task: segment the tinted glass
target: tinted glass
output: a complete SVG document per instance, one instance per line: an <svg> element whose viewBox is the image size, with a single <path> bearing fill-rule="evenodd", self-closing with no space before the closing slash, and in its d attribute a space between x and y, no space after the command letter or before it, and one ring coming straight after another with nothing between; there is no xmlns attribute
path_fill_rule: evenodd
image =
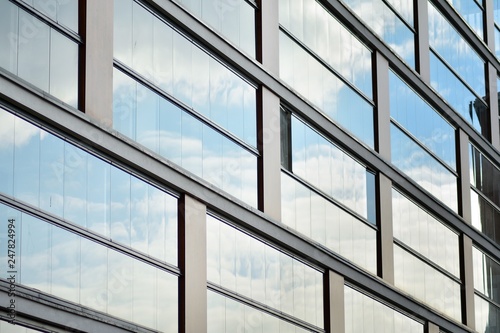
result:
<svg viewBox="0 0 500 333"><path fill-rule="evenodd" d="M457 282L405 250L399 246L395 245L394 250L394 265L395 269L394 274L395 286L407 292L411 295L458 321L461 321L461 285Z"/></svg>
<svg viewBox="0 0 500 333"><path fill-rule="evenodd" d="M177 261L177 199L171 195L61 139L5 111L0 109L0 136L2 140L0 147L0 176L8 177L9 181L1 182L0 191L4 194L25 202L88 229L161 260L176 265Z"/></svg>
<svg viewBox="0 0 500 333"><path fill-rule="evenodd" d="M474 284L474 288L486 297L498 304L500 301L500 264L484 253L475 247L473 249L473 262Z"/></svg>
<svg viewBox="0 0 500 333"><path fill-rule="evenodd" d="M430 2L428 7L429 21L429 43L432 49L437 53L456 71L479 96L485 96L485 63L473 49L442 15L437 10ZM473 1L468 2L473 3Z"/></svg>
<svg viewBox="0 0 500 333"><path fill-rule="evenodd" d="M397 333L401 332L416 333L424 333L424 325L399 312L388 306L381 303L370 297L345 285L344 290L345 322L345 333L364 332L374 333L379 332Z"/></svg>
<svg viewBox="0 0 500 333"><path fill-rule="evenodd" d="M17 7L14 3L3 0L0 4L0 41L4 47L0 51L0 66L40 89L51 94L67 104L76 108L78 103L77 97L78 93L78 44L64 36L27 12Z"/></svg>
<svg viewBox="0 0 500 333"><path fill-rule="evenodd" d="M458 209L457 179L456 175L446 168L395 125L391 123L391 140L392 160L393 164L404 172L422 187L455 211Z"/></svg>
<svg viewBox="0 0 500 333"><path fill-rule="evenodd" d="M479 132L488 138L489 111L487 106L482 98L479 98L454 74L450 70L433 52L430 52L430 63L432 80L431 83L436 90L446 99L455 110Z"/></svg>
<svg viewBox="0 0 500 333"><path fill-rule="evenodd" d="M474 146L470 144L470 151L471 185L472 185L489 199L497 206L500 207L500 187L497 185L500 184L500 168L494 164Z"/></svg>
<svg viewBox="0 0 500 333"><path fill-rule="evenodd" d="M339 202L375 224L375 207L372 203L375 199L374 187L375 177L361 164L311 128L296 117L292 117L291 121L292 139L292 172L302 178L335 200Z"/></svg>
<svg viewBox="0 0 500 333"><path fill-rule="evenodd" d="M412 22L413 1L400 1L395 0L389 2L392 4L396 4L395 8L402 11L398 13L409 22L405 22L398 17L398 15L386 4L381 0L345 0L344 2L378 35L401 57L406 61L408 65L414 68L415 64L415 36L412 30L413 26Z"/></svg>
<svg viewBox="0 0 500 333"><path fill-rule="evenodd" d="M455 129L432 108L394 73L391 70L389 75L390 93L390 108L391 118L408 131L424 145L439 157L453 169L456 170L456 150Z"/></svg>
<svg viewBox="0 0 500 333"><path fill-rule="evenodd" d="M178 164L189 171L219 187L237 198L244 201L253 206L257 206L257 156L237 143L162 96L147 88L130 77L115 69L114 74L114 98L113 125L116 130L166 158Z"/></svg>
<svg viewBox="0 0 500 333"><path fill-rule="evenodd" d="M476 33L481 39L484 37L483 28L483 8L477 3L483 1L481 0L477 2L474 0L448 0L449 3L459 12L462 17Z"/></svg>
<svg viewBox="0 0 500 333"><path fill-rule="evenodd" d="M460 277L459 264L459 239L458 235L433 216L393 188L392 193L393 227L394 237L422 255L440 266L458 278Z"/></svg>
<svg viewBox="0 0 500 333"><path fill-rule="evenodd" d="M185 6L188 10L196 16L201 18L205 22L225 37L231 42L253 57L255 57L255 9L249 3L244 0L180 0L179 2Z"/></svg>
<svg viewBox="0 0 500 333"><path fill-rule="evenodd" d="M364 45L334 17L322 6L316 0L304 0L300 1L292 0L280 0L279 7L280 7L279 18L280 24L301 41L324 61L357 87L368 97L372 99L372 74L371 51ZM339 49L337 45L343 45Z"/></svg>
<svg viewBox="0 0 500 333"><path fill-rule="evenodd" d="M316 326L323 327L323 278L320 272L248 235L210 216L207 216L207 277L209 281L226 288L236 293L298 318Z"/></svg>
<svg viewBox="0 0 500 333"><path fill-rule="evenodd" d="M196 45L189 39L137 3L131 0L123 0L120 6L115 6L115 23L114 36L115 58L127 65L189 108L191 108L229 131L252 146L256 146L256 88Z"/></svg>
<svg viewBox="0 0 500 333"><path fill-rule="evenodd" d="M305 333L310 331L302 327L295 325L276 316L262 311L248 305L209 290L207 297L208 313L207 332L212 333L250 332L296 333Z"/></svg>
<svg viewBox="0 0 500 333"><path fill-rule="evenodd" d="M161 269L152 266L63 229L4 205L0 203L0 215L3 221L13 220L16 230L16 245L18 249L17 282L21 284L101 312L157 330L168 332L176 332L178 328L177 322L178 286L177 277ZM0 246L7 248L7 227L0 232ZM7 258L5 252L2 256L2 271L7 272Z"/></svg>
<svg viewBox="0 0 500 333"><path fill-rule="evenodd" d="M291 177L283 172L281 177L282 195L282 222L291 228L299 232L331 250L343 256L376 275L377 270L376 245L377 231L363 222L357 217Z"/></svg>
<svg viewBox="0 0 500 333"><path fill-rule="evenodd" d="M483 298L476 294L474 298L475 308L475 327L477 332L482 333L496 332L500 327L500 309L497 305L487 301Z"/></svg>
<svg viewBox="0 0 500 333"><path fill-rule="evenodd" d="M78 0L53 0L49 1L45 0L33 0L29 2L34 8L58 23L72 30L76 33L78 33Z"/></svg>
<svg viewBox="0 0 500 333"><path fill-rule="evenodd" d="M281 31L280 36L280 77L327 115L331 119L337 122L351 132L369 146L374 148L374 123L373 106L347 85L328 68L318 61L308 52Z"/></svg>

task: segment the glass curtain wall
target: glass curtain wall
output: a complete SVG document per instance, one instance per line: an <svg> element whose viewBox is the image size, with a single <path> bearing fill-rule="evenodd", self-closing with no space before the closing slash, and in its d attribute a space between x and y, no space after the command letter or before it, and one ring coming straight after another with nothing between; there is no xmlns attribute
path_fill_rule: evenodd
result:
<svg viewBox="0 0 500 333"><path fill-rule="evenodd" d="M191 13L200 18L211 27L238 47L249 55L255 58L256 54L255 33L255 14L257 6L254 0L178 0Z"/></svg>
<svg viewBox="0 0 500 333"><path fill-rule="evenodd" d="M485 100L486 90L485 62L435 7L432 3L428 3L429 27L430 63L431 85L450 105L460 115L488 140L490 138L489 129L489 108Z"/></svg>
<svg viewBox="0 0 500 333"><path fill-rule="evenodd" d="M344 0L345 4L349 6L372 31L381 38L388 46L394 50L396 54L406 62L411 68L415 69L415 38L416 32L414 22L414 2L411 0L405 0L401 1L397 0Z"/></svg>
<svg viewBox="0 0 500 333"><path fill-rule="evenodd" d="M280 0L279 4L280 40L280 77L301 95L307 99L330 118L352 133L370 147L374 149L374 108L372 82L372 52L364 45L317 1L313 0Z"/></svg>
<svg viewBox="0 0 500 333"><path fill-rule="evenodd" d="M357 332L372 333L382 332L393 333L405 332L412 333L424 333L424 325L412 318L352 287L345 285L344 290L345 322L345 333L357 333Z"/></svg>
<svg viewBox="0 0 500 333"><path fill-rule="evenodd" d="M297 117L283 109L282 137L286 139L282 143L282 194L282 222L309 238L355 262L372 273L376 273L376 239L375 184L375 174Z"/></svg>
<svg viewBox="0 0 500 333"><path fill-rule="evenodd" d="M394 73L390 71L389 75L390 97L391 132L391 158L393 163L421 186L456 212L458 211L458 188L457 182L458 176L456 164L456 146L455 129Z"/></svg>
<svg viewBox="0 0 500 333"><path fill-rule="evenodd" d="M460 256L459 247L459 235L394 188L392 194L394 245L394 263L395 285L417 298L449 316L457 321L461 322L461 292L462 284L460 278L459 260Z"/></svg>
<svg viewBox="0 0 500 333"><path fill-rule="evenodd" d="M500 244L500 228L499 224L500 220L500 168L477 149L474 145L470 144L469 149L470 176L471 184L471 198L472 225L498 244Z"/></svg>
<svg viewBox="0 0 500 333"><path fill-rule="evenodd" d="M78 109L78 65L80 38L78 34L78 0L70 0L62 2L34 1L24 1L29 6L22 6L14 1L0 0L0 62L1 68L17 76L31 85L73 107Z"/></svg>
<svg viewBox="0 0 500 333"><path fill-rule="evenodd" d="M113 127L119 132L225 191L236 198L257 207L257 165L256 102L257 88L191 40L137 2L130 0L123 0L120 6L115 6L115 52Z"/></svg>
<svg viewBox="0 0 500 333"><path fill-rule="evenodd" d="M207 278L209 283L208 298L208 332L257 332L296 332L295 329L300 332L322 332L324 327L324 306L323 273L261 241L242 231L237 229L210 215L207 215Z"/></svg>

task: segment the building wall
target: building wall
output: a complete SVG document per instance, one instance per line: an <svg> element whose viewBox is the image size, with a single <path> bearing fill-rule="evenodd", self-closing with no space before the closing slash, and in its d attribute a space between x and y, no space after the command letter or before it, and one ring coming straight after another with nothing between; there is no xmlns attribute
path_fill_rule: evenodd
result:
<svg viewBox="0 0 500 333"><path fill-rule="evenodd" d="M496 332L500 324L500 181L500 118L498 99L500 13L497 2L342 0L176 0L0 0L0 219L0 332L441 332Z"/></svg>

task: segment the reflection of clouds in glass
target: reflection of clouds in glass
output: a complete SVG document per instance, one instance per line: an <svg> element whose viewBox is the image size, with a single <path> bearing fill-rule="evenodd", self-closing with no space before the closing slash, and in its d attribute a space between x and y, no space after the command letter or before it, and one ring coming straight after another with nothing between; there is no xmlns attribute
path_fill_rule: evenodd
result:
<svg viewBox="0 0 500 333"><path fill-rule="evenodd" d="M306 98L322 110L328 116L362 140L369 146L373 146L374 142L373 123L373 107L357 93L347 85L328 69L314 58L300 46L282 32L280 34L280 77Z"/></svg>
<svg viewBox="0 0 500 333"><path fill-rule="evenodd" d="M394 125L391 125L392 162L416 182L425 189L453 210L457 212L458 206L457 180L456 176L447 169L419 146Z"/></svg>
<svg viewBox="0 0 500 333"><path fill-rule="evenodd" d="M115 47L117 51L114 56L154 83L166 92L236 135L253 146L256 146L256 89L246 82L236 74L214 58L138 4L132 1L132 4L115 11L118 27L125 29L115 29ZM121 86L121 78L115 81L115 91Z"/></svg>
<svg viewBox="0 0 500 333"><path fill-rule="evenodd" d="M410 247L457 277L460 275L459 268L459 242L458 235L420 207L398 192L393 189L392 194L393 220L394 237L403 242Z"/></svg>
<svg viewBox="0 0 500 333"><path fill-rule="evenodd" d="M3 192L74 223L129 246L140 245L140 251L171 263L177 263L176 237L177 233L177 209L176 198L49 133L3 110L0 115L1 124L13 125L10 131L2 128L3 143L9 143L9 147L2 148L0 152L9 151L0 162L2 171L8 166L12 166L12 187L2 187ZM131 236L135 236L136 243L131 243Z"/></svg>
<svg viewBox="0 0 500 333"><path fill-rule="evenodd" d="M179 0L189 11L197 16L214 28L224 36L241 48L251 56L255 56L255 22L254 24L255 11L253 7L244 0Z"/></svg>
<svg viewBox="0 0 500 333"><path fill-rule="evenodd" d="M283 173L281 178L282 188L282 222L317 242L338 253L371 272L376 273L377 262L376 255L376 231L347 212L314 192L287 175Z"/></svg>
<svg viewBox="0 0 500 333"><path fill-rule="evenodd" d="M485 73L484 62L468 43L458 33L452 26L439 12L431 3L428 7L429 21L429 41L430 45L456 72L482 97L485 93Z"/></svg>
<svg viewBox="0 0 500 333"><path fill-rule="evenodd" d="M271 307L289 314L318 326L323 326L323 306L322 297L316 297L323 294L322 277L321 273L281 252L231 227L212 217L207 216L207 272L208 280Z"/></svg>
<svg viewBox="0 0 500 333"><path fill-rule="evenodd" d="M254 154L194 117L169 101L152 92L119 71L115 69L114 76L115 80L114 87L114 128L157 153L217 186L239 199L244 201L253 206L257 206L257 159ZM236 128L239 121L232 118L228 113L213 113L212 118L219 117L219 123L234 123L231 127ZM235 93L242 102L246 104L245 97L247 92ZM233 98L225 92L220 92L226 100ZM254 97L256 92L251 91ZM239 127L246 133L244 128Z"/></svg>
<svg viewBox="0 0 500 333"><path fill-rule="evenodd" d="M458 321L461 320L461 285L419 259L400 247L395 245L394 250L395 272L395 285L417 298Z"/></svg>
<svg viewBox="0 0 500 333"><path fill-rule="evenodd" d="M391 11L387 5L382 1L378 0L347 0L345 1L360 18L367 23L370 28L378 35L406 61L410 66L415 67L415 55L414 34L398 17L395 13ZM399 13L405 18L410 20L412 16L413 6L407 3L396 8L403 10Z"/></svg>
<svg viewBox="0 0 500 333"><path fill-rule="evenodd" d="M366 332L379 332L396 333L400 332L417 333L424 333L424 326L420 323L385 305L375 300L370 297L347 286L344 286L345 327L345 333Z"/></svg>
<svg viewBox="0 0 500 333"><path fill-rule="evenodd" d="M214 292L208 291L207 299L208 307L208 320L207 327L209 333L214 333L251 332L301 333L309 331L277 317L260 311L254 308Z"/></svg>

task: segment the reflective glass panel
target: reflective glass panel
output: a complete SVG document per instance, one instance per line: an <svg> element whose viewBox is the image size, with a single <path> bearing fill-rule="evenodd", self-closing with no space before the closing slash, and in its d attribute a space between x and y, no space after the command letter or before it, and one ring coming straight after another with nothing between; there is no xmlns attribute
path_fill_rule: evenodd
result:
<svg viewBox="0 0 500 333"><path fill-rule="evenodd" d="M277 310L298 318L318 327L323 327L323 298L316 295L323 295L323 278L322 273L260 241L230 226L207 214L207 280Z"/></svg>
<svg viewBox="0 0 500 333"><path fill-rule="evenodd" d="M483 29L483 14L484 16L483 8L477 3L483 1L481 0L477 2L474 0L447 0L458 12L462 17L476 33L482 40L484 36Z"/></svg>
<svg viewBox="0 0 500 333"><path fill-rule="evenodd" d="M193 14L201 19L233 43L251 56L255 58L255 9L246 0L180 0L179 2L183 5Z"/></svg>
<svg viewBox="0 0 500 333"><path fill-rule="evenodd" d="M302 178L335 200L343 204L371 222L375 224L375 207L372 203L375 199L374 174L367 170L368 169L296 117L292 117L291 121L292 139L292 170L294 174Z"/></svg>
<svg viewBox="0 0 500 333"><path fill-rule="evenodd" d="M76 33L78 33L78 0L33 0L29 2L27 2L37 10L58 23L72 30Z"/></svg>
<svg viewBox="0 0 500 333"><path fill-rule="evenodd" d="M302 42L324 61L357 87L369 98L372 98L372 74L371 51L364 45L333 16L321 5L316 0L302 0L303 7L300 11L300 2L293 0L280 0L279 6L280 8L280 24L288 31ZM341 48L336 47L341 44Z"/></svg>
<svg viewBox="0 0 500 333"><path fill-rule="evenodd" d="M455 129L394 73L390 70L389 74L390 108L391 118L408 131L424 145L439 157L453 169L456 170L456 154Z"/></svg>
<svg viewBox="0 0 500 333"><path fill-rule="evenodd" d="M396 244L394 247L394 276L395 286L407 292L411 295L460 322L461 320L461 285L457 282L405 250Z"/></svg>
<svg viewBox="0 0 500 333"><path fill-rule="evenodd" d="M477 248L473 246L473 262L474 284L475 289L486 297L497 303L500 303L500 264Z"/></svg>
<svg viewBox="0 0 500 333"><path fill-rule="evenodd" d="M450 70L432 51L430 53L431 83L438 93L444 97L456 111L478 131L487 137L489 135L488 130L489 118L489 111L484 99L478 97L454 74Z"/></svg>
<svg viewBox="0 0 500 333"><path fill-rule="evenodd" d="M455 70L479 96L485 96L485 63L473 49L442 15L437 10L432 3L429 3L428 9L429 19L429 43L431 48L438 54ZM431 81L433 75L431 69ZM474 2L469 0L470 4Z"/></svg>
<svg viewBox="0 0 500 333"><path fill-rule="evenodd" d="M500 168L496 165L476 148L471 143L470 148L470 166L471 172L470 176L472 185L489 199L497 206L500 207L500 187L497 185L500 184Z"/></svg>
<svg viewBox="0 0 500 333"><path fill-rule="evenodd" d="M299 182L283 171L281 179L282 193L282 222L291 228L298 231L331 250L338 253L376 275L377 270L376 247L376 241L377 233L375 229L369 226L358 218Z"/></svg>
<svg viewBox="0 0 500 333"><path fill-rule="evenodd" d="M500 328L500 309L497 305L490 302L479 296L480 295L475 295L474 299L475 307L475 328L477 332L482 333L497 332Z"/></svg>
<svg viewBox="0 0 500 333"><path fill-rule="evenodd" d="M167 99L154 92L115 68L114 73L114 98L113 125L116 130L179 165L198 176L206 180L239 199L244 201L253 206L257 206L257 156L241 145L225 136Z"/></svg>
<svg viewBox="0 0 500 333"><path fill-rule="evenodd" d="M64 299L146 327L164 332L177 332L178 284L177 277L167 272L70 232L32 216L4 205L0 203L0 218L7 223L9 219L15 227L15 242L17 250L17 282L21 284ZM0 246L6 249L9 238L6 228L0 231ZM7 256L6 252L2 252L2 272L6 272Z"/></svg>
<svg viewBox="0 0 500 333"><path fill-rule="evenodd" d="M440 266L460 279L459 262L459 236L440 221L406 197L393 188L392 193L393 227L394 237L422 255Z"/></svg>
<svg viewBox="0 0 500 333"><path fill-rule="evenodd" d="M472 224L474 227L493 240L498 244L500 244L500 227L499 223L500 219L500 209L491 203L481 195L477 193L473 188L470 191L471 198L471 202Z"/></svg>
<svg viewBox="0 0 500 333"><path fill-rule="evenodd" d="M76 108L78 103L78 44L64 36L27 12L17 7L14 3L3 0L0 4L0 41L3 46L0 52L0 66L44 91L49 93L69 105Z"/></svg>
<svg viewBox="0 0 500 333"><path fill-rule="evenodd" d="M280 77L327 115L331 119L347 129L369 146L374 148L374 123L373 106L362 97L349 86L303 48L287 36L284 32L280 32Z"/></svg>
<svg viewBox="0 0 500 333"><path fill-rule="evenodd" d="M8 177L6 182L0 182L0 192L41 209L118 242L161 260L176 265L177 261L177 199L171 195L50 133L35 126L5 111L0 108L0 136L2 140L0 144L0 176Z"/></svg>
<svg viewBox="0 0 500 333"><path fill-rule="evenodd" d="M262 311L233 299L212 291L208 290L207 298L208 312L207 333L253 332L296 333L305 333L311 331L271 314Z"/></svg>
<svg viewBox="0 0 500 333"><path fill-rule="evenodd" d="M398 12L408 22L402 21L391 8L383 0L345 0L344 2L379 36L413 69L415 65L415 38L413 30L413 1L403 1L393 0L389 1Z"/></svg>
<svg viewBox="0 0 500 333"><path fill-rule="evenodd" d="M455 211L458 209L457 178L454 174L427 152L395 125L391 123L391 140L392 160L393 164L404 172L422 187Z"/></svg>
<svg viewBox="0 0 500 333"><path fill-rule="evenodd" d="M421 323L384 304L348 286L344 286L345 325L345 332L348 333L362 332L371 333L383 332L392 333L406 332L411 333L424 333L424 325Z"/></svg>
<svg viewBox="0 0 500 333"><path fill-rule="evenodd" d="M134 1L130 0L122 0L119 6L115 6L114 53L115 58L141 75L189 108L194 110L224 128L252 146L256 147L256 88L240 76L203 50L189 39ZM248 5L241 0L241 6ZM207 5L213 1L206 1Z"/></svg>

